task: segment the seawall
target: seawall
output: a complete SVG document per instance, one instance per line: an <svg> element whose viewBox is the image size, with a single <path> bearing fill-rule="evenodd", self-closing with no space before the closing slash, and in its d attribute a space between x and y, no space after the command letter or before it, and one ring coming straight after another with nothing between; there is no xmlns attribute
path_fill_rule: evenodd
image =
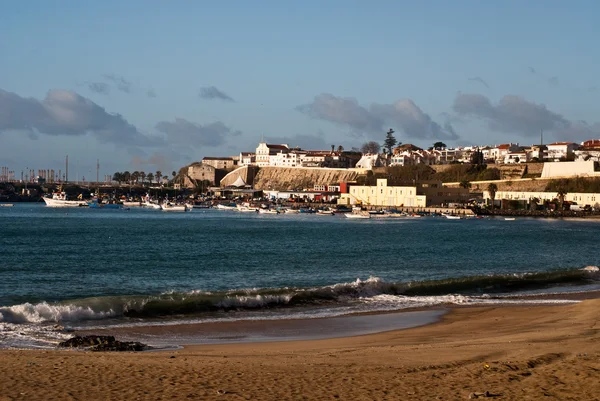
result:
<svg viewBox="0 0 600 401"><path fill-rule="evenodd" d="M359 171L350 169L316 168L294 168L272 167L262 167L255 176L254 185L255 189L264 190L274 189L282 191L285 190L294 190L311 189L316 185L337 185L341 182L355 181L359 175Z"/></svg>

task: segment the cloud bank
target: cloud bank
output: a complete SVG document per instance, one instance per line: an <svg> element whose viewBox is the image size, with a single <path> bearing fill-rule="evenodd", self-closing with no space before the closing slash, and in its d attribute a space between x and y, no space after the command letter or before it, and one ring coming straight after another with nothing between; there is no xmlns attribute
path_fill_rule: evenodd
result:
<svg viewBox="0 0 600 401"><path fill-rule="evenodd" d="M211 100L221 100L229 102L235 102L235 100L231 97L214 86L210 86L208 87L204 87L200 89L199 96L204 99Z"/></svg>
<svg viewBox="0 0 600 401"><path fill-rule="evenodd" d="M198 147L198 146L215 147L225 144L229 138L241 135L241 131L235 131L220 121L208 124L202 125L194 123L182 118L178 118L173 121L162 121L156 124L156 129L162 133L166 134L169 142L175 144L179 144Z"/></svg>
<svg viewBox="0 0 600 401"><path fill-rule="evenodd" d="M487 97L477 94L458 94L454 100L453 109L460 116L476 118L487 122L489 129L493 131L507 133L515 133L525 137L538 137L540 130L549 131L566 140L580 140L600 135L600 124L596 123L591 125L584 121L571 121L560 114L550 110L543 104L538 104L528 101L521 96L511 95L504 96L497 104L493 104Z"/></svg>
<svg viewBox="0 0 600 401"><path fill-rule="evenodd" d="M373 104L368 108L361 106L356 99L337 97L331 94L324 93L315 97L312 103L298 106L295 109L313 118L323 120L349 127L357 134L381 134L385 132L387 125L392 124L403 131L407 137L418 139L458 139L457 135L450 123L446 123L443 127L432 119L429 115L425 113L410 99L399 100L393 104Z"/></svg>
<svg viewBox="0 0 600 401"><path fill-rule="evenodd" d="M0 89L0 131L22 131L33 137L36 133L58 136L62 135L71 136L79 136L90 134L96 137L100 142L126 145L147 146L161 145L162 141L142 134L121 115L108 113L104 108L72 91L60 90L51 90L43 100L22 97L14 93L6 91Z"/></svg>

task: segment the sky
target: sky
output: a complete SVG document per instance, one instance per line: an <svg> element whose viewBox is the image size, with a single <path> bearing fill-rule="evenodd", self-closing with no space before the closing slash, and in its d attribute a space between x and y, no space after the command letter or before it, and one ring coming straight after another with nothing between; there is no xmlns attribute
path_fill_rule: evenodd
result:
<svg viewBox="0 0 600 401"><path fill-rule="evenodd" d="M600 29L597 25L600 2L539 0L526 1L427 0L423 1L381 0L371 2L348 0L261 1L143 0L88 2L68 1L0 0L0 165L19 172L25 169L63 169L68 154L70 175L95 177L97 159L100 163L100 176L120 171L170 172L207 156L230 156L254 150L261 140L309 149L358 148L367 141L383 142L388 128L394 129L397 141L427 147L440 140L450 147L506 143L537 144L543 129L545 142L600 139L600 79L598 75Z"/></svg>

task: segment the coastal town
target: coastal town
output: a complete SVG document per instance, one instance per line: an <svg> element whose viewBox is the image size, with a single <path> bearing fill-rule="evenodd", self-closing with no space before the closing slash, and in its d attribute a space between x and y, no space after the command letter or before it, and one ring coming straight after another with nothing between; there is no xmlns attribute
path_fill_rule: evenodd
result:
<svg viewBox="0 0 600 401"><path fill-rule="evenodd" d="M111 191L130 204L141 203L153 190L170 191L161 196L179 203L210 200L257 199L280 202L301 202L334 204L349 208L358 206L366 209L393 208L413 211L429 208L474 209L510 210L592 212L600 210L600 170L597 165L600 158L600 140L594 139L580 143L564 142L525 146L510 143L488 146L448 147L444 142L436 142L426 150L411 144L398 144L391 128L387 133L382 147L376 142L367 142L359 149L346 150L340 145L324 150L308 150L286 144L271 144L261 140L254 151L225 157L209 156L166 175L161 172L117 172L100 180L98 171L96 181L68 180L68 155L64 170L43 170L22 172L19 180L7 166L0 170L0 182L3 186L0 201L14 201L21 197L33 199L49 191L42 186L56 185L105 188L116 187ZM21 190L14 191L15 183Z"/></svg>

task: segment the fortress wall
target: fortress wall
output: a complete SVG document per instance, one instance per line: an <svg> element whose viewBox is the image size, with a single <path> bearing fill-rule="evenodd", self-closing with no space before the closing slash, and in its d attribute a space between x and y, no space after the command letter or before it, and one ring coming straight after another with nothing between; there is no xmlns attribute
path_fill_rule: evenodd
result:
<svg viewBox="0 0 600 401"><path fill-rule="evenodd" d="M254 187L261 190L275 189L280 191L285 190L293 190L310 189L317 185L339 185L340 182L355 181L360 172L354 170L346 169L314 168L294 168L272 167L264 167L260 169L255 178Z"/></svg>

